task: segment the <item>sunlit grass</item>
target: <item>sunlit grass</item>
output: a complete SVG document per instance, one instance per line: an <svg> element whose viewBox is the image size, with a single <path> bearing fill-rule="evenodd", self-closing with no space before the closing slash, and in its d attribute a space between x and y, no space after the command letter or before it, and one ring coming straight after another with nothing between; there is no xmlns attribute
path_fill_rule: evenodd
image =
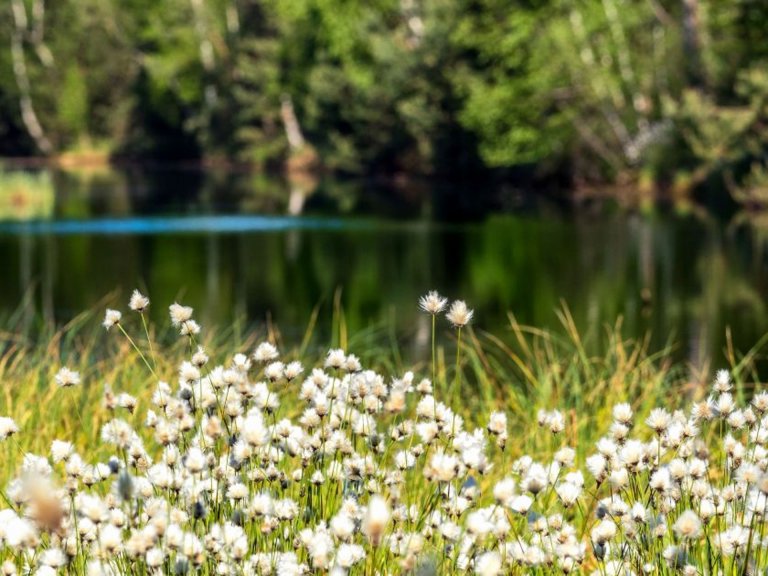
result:
<svg viewBox="0 0 768 576"><path fill-rule="evenodd" d="M505 410L510 418L510 434L519 440L510 446L510 458L531 450L549 449L536 438L538 410L562 409L571 422L568 433L573 445L590 447L604 430L614 404L629 400L640 415L645 414L672 390L695 394L697 389L680 366L674 366L669 349L650 355L647 338L638 342L622 337L620 327L606 328L597 346L603 354L588 354L582 337L565 308L560 314L565 329L557 332L522 325L510 314L508 334L497 335L470 327L464 346L463 384L457 389L453 361L455 332L444 326L437 346L434 388L473 425L482 425L482 420L491 410ZM115 393L125 392L136 396L140 404L137 413L148 406L156 381L127 340L103 332L100 309L84 312L59 329L46 328L33 339L8 332L0 335L0 381L6 383L0 403L0 414L11 416L25 429L37 431L24 448L36 453L45 452L54 438L67 437L80 448L95 445L101 425L110 417L102 402L106 385ZM356 353L370 368L391 373L402 368L400 354L385 328L378 327L356 334L349 335L338 303L331 318L333 345ZM259 334L236 334L234 330L205 330L202 342L213 363L222 363L236 351L248 351L261 336L283 344L278 328L273 326ZM160 334L152 331L152 337L171 345L165 354L155 356L157 379L174 382L178 375L178 357L189 351L167 327ZM322 359L325 349L318 346L313 332L318 322L318 310L313 311L301 341L287 344L287 358L304 358L314 365ZM85 383L75 394L62 395L53 382L56 371L65 365L79 372ZM431 377L430 361L427 357L416 365L420 377ZM137 342L146 343L139 320L132 326ZM12 473L12 466L0 471L4 480ZM588 406L587 418L576 418ZM87 414L81 422L77 414Z"/></svg>
<svg viewBox="0 0 768 576"><path fill-rule="evenodd" d="M560 312L562 330L550 332L519 324L510 314L508 332L497 336L470 325L471 311L451 316L452 328L442 320L423 351L405 355L386 327L349 335L338 297L333 311L330 347L316 341L317 310L299 342L285 343L274 325L257 332L197 326L190 308L171 306L172 326L151 326L141 313L94 310L79 315L64 327L43 329L32 339L12 329L0 337L0 417L0 477L7 509L0 512L0 555L5 573L63 569L70 573L369 574L420 570L420 574L500 573L693 574L735 573L767 565L765 507L768 490L768 396L745 384L762 343L742 356L728 349L729 370L718 374L713 393L710 376L695 375L672 360L671 349L650 352L648 341L624 338L619 324L596 331L579 332L567 308Z"/></svg>

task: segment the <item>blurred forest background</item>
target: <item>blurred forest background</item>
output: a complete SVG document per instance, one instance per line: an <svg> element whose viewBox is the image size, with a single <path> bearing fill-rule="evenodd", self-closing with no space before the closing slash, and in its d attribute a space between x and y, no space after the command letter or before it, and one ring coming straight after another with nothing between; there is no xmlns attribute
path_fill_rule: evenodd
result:
<svg viewBox="0 0 768 576"><path fill-rule="evenodd" d="M74 156L129 160L235 162L266 169L315 170L364 175L445 175L453 178L521 174L567 184L626 183L683 194L711 182L725 183L747 204L768 200L768 176L762 167L768 143L768 1L759 0L6 0L0 9L0 156Z"/></svg>

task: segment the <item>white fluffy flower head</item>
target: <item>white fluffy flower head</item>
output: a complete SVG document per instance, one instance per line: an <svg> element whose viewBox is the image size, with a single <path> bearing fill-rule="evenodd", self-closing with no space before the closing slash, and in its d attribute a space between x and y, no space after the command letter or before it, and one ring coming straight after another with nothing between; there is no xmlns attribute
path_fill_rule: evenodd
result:
<svg viewBox="0 0 768 576"><path fill-rule="evenodd" d="M134 290L130 298L129 303L129 308L134 311L142 313L149 307L150 302L148 297L147 297L137 290Z"/></svg>
<svg viewBox="0 0 768 576"><path fill-rule="evenodd" d="M474 311L468 308L465 302L461 300L456 300L451 305L446 317L454 327L459 328L463 327L470 323L473 317Z"/></svg>
<svg viewBox="0 0 768 576"><path fill-rule="evenodd" d="M437 291L431 291L419 299L419 306L421 310L434 316L442 312L446 307L448 300L440 295Z"/></svg>
<svg viewBox="0 0 768 576"><path fill-rule="evenodd" d="M102 324L106 330L108 330L113 327L119 324L121 320L122 316L121 311L111 309L107 309L105 313L105 317Z"/></svg>
<svg viewBox="0 0 768 576"><path fill-rule="evenodd" d="M18 427L14 420L8 417L0 417L0 440L3 440L11 436L19 431Z"/></svg>
<svg viewBox="0 0 768 576"><path fill-rule="evenodd" d="M70 369L66 367L62 367L58 372L55 377L55 381L59 386L63 388L75 386L80 383L80 376L78 372Z"/></svg>
<svg viewBox="0 0 768 576"><path fill-rule="evenodd" d="M169 306L169 313L172 324L176 327L180 327L184 323L188 322L192 317L193 311L192 307L185 306L175 303Z"/></svg>

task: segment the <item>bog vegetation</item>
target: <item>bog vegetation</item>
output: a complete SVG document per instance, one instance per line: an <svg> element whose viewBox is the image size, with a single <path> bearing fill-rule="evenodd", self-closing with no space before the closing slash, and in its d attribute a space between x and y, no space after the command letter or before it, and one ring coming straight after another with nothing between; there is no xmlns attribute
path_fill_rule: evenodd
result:
<svg viewBox="0 0 768 576"><path fill-rule="evenodd" d="M305 343L294 351L283 351L276 335L230 343L205 335L189 307L174 303L168 310L176 338L169 340L145 320L150 299L134 291L126 313L107 309L98 335L83 329L84 316L54 335L48 348L6 339L0 362L5 391L0 407L3 486L0 516L0 560L4 574L395 574L752 574L764 571L768 562L765 535L768 486L768 392L743 384L753 353L720 372L705 386L683 386L685 373L669 365L664 355L648 355L642 343L627 343L611 331L603 357L590 356L565 312L566 338L512 324L513 344L472 329L473 311L462 301L451 302L432 291L418 303L432 321L430 360L412 370L395 370L378 355L335 347L314 360ZM96 338L112 339L112 356L102 357Z"/></svg>

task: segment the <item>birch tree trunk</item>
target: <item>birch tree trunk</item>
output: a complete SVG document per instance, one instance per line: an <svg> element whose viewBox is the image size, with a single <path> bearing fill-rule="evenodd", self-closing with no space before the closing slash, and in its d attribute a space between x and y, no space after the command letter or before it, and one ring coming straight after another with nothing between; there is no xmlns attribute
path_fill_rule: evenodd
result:
<svg viewBox="0 0 768 576"><path fill-rule="evenodd" d="M52 152L53 148L45 133L34 109L24 50L24 38L27 32L28 24L26 10L22 0L11 0L14 24L14 29L11 35L11 52L14 75L19 94L19 102L22 120L27 131L40 152L47 155Z"/></svg>
<svg viewBox="0 0 768 576"><path fill-rule="evenodd" d="M419 4L416 0L400 0L400 11L407 28L407 40L410 48L415 49L421 45L424 35L424 23Z"/></svg>
<svg viewBox="0 0 768 576"><path fill-rule="evenodd" d="M299 123L296 117L291 97L287 94L283 94L281 102L281 116L289 146L292 152L296 152L304 147L305 141Z"/></svg>
<svg viewBox="0 0 768 576"><path fill-rule="evenodd" d="M697 86L705 83L706 77L701 56L700 8L699 0L683 0L683 45L685 57L685 68L691 85Z"/></svg>
<svg viewBox="0 0 768 576"><path fill-rule="evenodd" d="M44 0L35 0L32 7L32 19L31 40L35 48L38 57L45 67L50 68L54 62L53 56L50 50L44 42L44 33L45 29L44 25L45 9Z"/></svg>
<svg viewBox="0 0 768 576"><path fill-rule="evenodd" d="M613 133L622 150L626 149L631 137L626 127L621 121L617 111L622 109L625 104L624 98L617 85L610 80L603 67L598 64L598 59L584 25L583 17L578 10L572 10L569 14L569 21L574 38L579 46L579 56L584 69L583 76L592 91L596 96L599 103L598 109ZM585 141L606 160L613 155L606 146L600 146L599 151L595 147L598 141L589 128L577 126L582 136L587 136ZM608 163L615 166L619 165L615 158ZM578 79L574 78L574 84Z"/></svg>
<svg viewBox="0 0 768 576"><path fill-rule="evenodd" d="M200 61L206 76L206 83L204 89L205 102L206 106L211 107L214 105L217 99L217 91L215 86L210 83L210 78L215 68L215 58L213 46L208 36L208 28L206 22L204 0L190 0L193 12L195 29L199 39L199 53Z"/></svg>
<svg viewBox="0 0 768 576"><path fill-rule="evenodd" d="M625 89L631 93L631 100L628 107L630 107L635 111L637 124L641 125L643 121L643 117L640 108L641 97L637 90L638 84L630 60L630 49L619 13L614 0L603 0L603 4L604 12L608 21L610 32L613 39L620 76L624 84Z"/></svg>

